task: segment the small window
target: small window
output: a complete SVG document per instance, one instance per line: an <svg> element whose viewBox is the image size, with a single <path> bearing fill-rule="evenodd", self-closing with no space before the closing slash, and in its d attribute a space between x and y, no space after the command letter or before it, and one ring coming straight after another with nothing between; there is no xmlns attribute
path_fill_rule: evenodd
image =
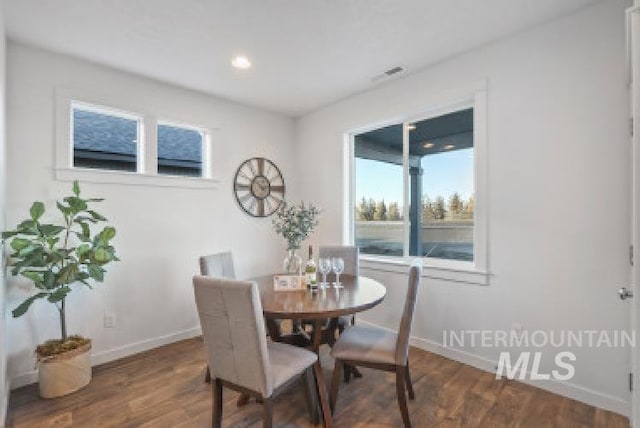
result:
<svg viewBox="0 0 640 428"><path fill-rule="evenodd" d="M138 168L137 160L140 119L133 116L126 116L96 107L73 103L72 108L73 162L74 167L136 172Z"/></svg>
<svg viewBox="0 0 640 428"><path fill-rule="evenodd" d="M157 130L158 152L158 174L184 176L202 177L202 161L204 133L199 130L166 124L158 124Z"/></svg>

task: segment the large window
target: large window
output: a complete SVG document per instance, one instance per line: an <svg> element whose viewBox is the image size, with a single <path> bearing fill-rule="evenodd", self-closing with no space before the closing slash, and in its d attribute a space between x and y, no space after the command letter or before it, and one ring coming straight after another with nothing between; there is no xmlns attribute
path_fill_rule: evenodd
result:
<svg viewBox="0 0 640 428"><path fill-rule="evenodd" d="M483 247L476 241L484 239L484 231L477 231L477 162L476 107L473 101L457 108L352 135L354 159L353 188L354 240L362 254L385 256L418 256L445 262L469 262L484 261Z"/></svg>
<svg viewBox="0 0 640 428"><path fill-rule="evenodd" d="M83 104L75 103L72 106L73 152L73 167L128 171L137 172L137 159L140 118Z"/></svg>

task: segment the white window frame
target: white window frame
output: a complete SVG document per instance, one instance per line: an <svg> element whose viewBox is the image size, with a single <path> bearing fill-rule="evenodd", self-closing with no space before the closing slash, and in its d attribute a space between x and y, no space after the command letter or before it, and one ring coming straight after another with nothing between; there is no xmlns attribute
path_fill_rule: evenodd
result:
<svg viewBox="0 0 640 428"><path fill-rule="evenodd" d="M406 273L406 268L417 256L408 256L410 227L409 221L408 202L410 195L408 144L408 125L423 120L470 108L474 110L474 228L473 236L474 256L473 262L422 257L424 267L423 276L452 281L484 285L489 284L488 261L488 235L487 124L487 100L486 83L478 85L472 90L457 96L447 96L418 113L410 113L388 120L348 131L345 135L345 177L346 181L343 219L344 223L343 233L345 244L355 245L355 136L370 131L391 125L403 124L403 180L404 256L383 256L364 254L360 256L361 267L376 270L388 272Z"/></svg>
<svg viewBox="0 0 640 428"><path fill-rule="evenodd" d="M210 189L218 187L220 180L213 176L212 141L212 128L191 124L186 124L173 120L158 120L154 115L142 113L142 109L128 108L123 106L117 101L104 96L100 96L61 89L56 90L56 138L55 179L62 181L78 180L86 182L131 185L196 188ZM84 109L138 121L137 163L137 172L73 167L73 109L75 105ZM165 124L182 128L197 130L203 134L202 177L194 177L157 174L157 124Z"/></svg>

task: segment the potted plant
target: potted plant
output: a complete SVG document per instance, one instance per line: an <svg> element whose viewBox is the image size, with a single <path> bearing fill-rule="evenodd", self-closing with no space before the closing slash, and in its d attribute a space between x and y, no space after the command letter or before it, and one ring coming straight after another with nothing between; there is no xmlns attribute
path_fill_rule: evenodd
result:
<svg viewBox="0 0 640 428"><path fill-rule="evenodd" d="M318 224L317 218L321 211L309 202L308 206L302 201L298 206L291 205L284 201L281 206L275 214L272 223L276 232L284 237L287 243L288 254L284 261L284 269L286 273L301 275L302 271L302 260L296 253L302 242L311 234Z"/></svg>
<svg viewBox="0 0 640 428"><path fill-rule="evenodd" d="M66 395L87 385L91 379L90 339L67 334L65 301L73 286L80 284L91 288L91 281L102 282L105 274L104 265L118 260L111 242L116 233L115 227L105 226L93 235L92 228L108 220L92 209L91 205L103 199L81 199L79 182L75 181L72 188L73 194L56 203L57 208L62 215L63 221L59 224L44 222L45 207L42 202L34 202L30 209L30 217L18 224L16 228L2 233L3 240L10 240L11 254L9 264L13 275L21 275L34 283L35 291L12 311L13 317L21 317L37 299L45 299L58 309L61 335L59 339L49 340L37 347L36 354L39 364L39 385L41 397L49 398Z"/></svg>

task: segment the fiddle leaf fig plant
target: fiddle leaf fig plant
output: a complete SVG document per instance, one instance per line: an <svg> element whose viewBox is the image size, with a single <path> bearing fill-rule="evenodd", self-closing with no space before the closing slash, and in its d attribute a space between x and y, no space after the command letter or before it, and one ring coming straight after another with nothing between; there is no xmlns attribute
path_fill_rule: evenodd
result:
<svg viewBox="0 0 640 428"><path fill-rule="evenodd" d="M62 217L61 225L42 221L45 211L44 203L36 201L32 205L27 219L18 224L14 230L7 230L2 233L2 240L8 241L12 251L9 264L13 275L20 275L32 281L35 286L35 292L12 311L13 317L21 317L37 299L45 299L56 306L60 317L61 343L67 342L65 299L72 290L71 285L80 284L92 288L90 281L103 282L106 264L119 260L111 243L116 234L116 228L106 225L92 235L92 227L95 231L99 225L107 222L106 218L92 209L92 205L104 200L94 198L86 199L82 198L78 181L74 181L71 194L55 204Z"/></svg>

